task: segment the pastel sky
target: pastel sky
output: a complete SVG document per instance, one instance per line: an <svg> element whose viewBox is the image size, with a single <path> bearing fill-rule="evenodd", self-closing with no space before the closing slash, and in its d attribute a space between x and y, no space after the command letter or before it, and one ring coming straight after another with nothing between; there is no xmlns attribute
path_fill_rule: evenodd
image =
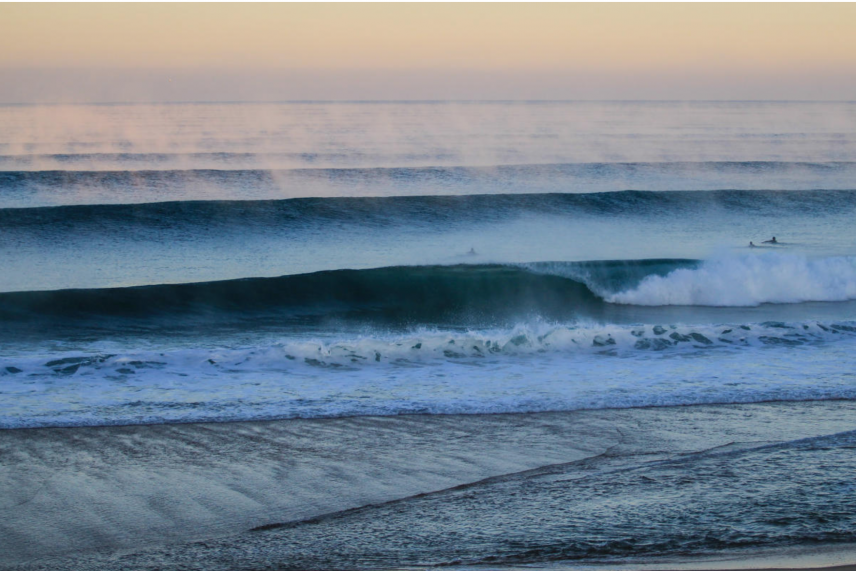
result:
<svg viewBox="0 0 856 571"><path fill-rule="evenodd" d="M231 4L18 4L0 3L0 102L69 101L289 99L563 99L567 98L654 99L690 98L699 99L856 99L856 4Z"/></svg>

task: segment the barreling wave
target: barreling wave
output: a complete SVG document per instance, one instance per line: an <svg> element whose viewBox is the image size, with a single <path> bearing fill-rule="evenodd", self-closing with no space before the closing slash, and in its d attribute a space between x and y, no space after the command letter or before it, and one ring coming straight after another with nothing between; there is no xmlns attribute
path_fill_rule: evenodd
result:
<svg viewBox="0 0 856 571"><path fill-rule="evenodd" d="M368 320L417 324L459 319L474 322L516 317L525 313L569 318L581 311L602 305L603 301L582 282L562 276L543 274L515 266L493 265L391 267L365 270L338 270L272 278L256 278L188 284L168 284L123 288L21 292L0 294L0 319L11 321L38 318L144 318L161 316L171 319L187 316L209 318L227 314L238 314L246 317L272 315L287 317L334 316L341 319ZM646 275L644 269L650 262L629 262L630 273ZM598 264L580 264L581 270Z"/></svg>
<svg viewBox="0 0 856 571"><path fill-rule="evenodd" d="M184 284L167 284L121 288L17 292L0 294L0 318L7 323L51 320L165 319L178 322L183 318L215 321L221 318L240 319L252 325L254 319L283 319L296 324L334 320L416 326L428 324L487 325L534 317L557 321L603 317L609 308L621 305L743 307L770 303L788 304L812 301L834 302L856 299L856 257L810 258L800 255L769 252L719 256L706 260L667 259L584 262L545 262L509 265L400 266L361 270L337 270L269 278L256 278Z"/></svg>

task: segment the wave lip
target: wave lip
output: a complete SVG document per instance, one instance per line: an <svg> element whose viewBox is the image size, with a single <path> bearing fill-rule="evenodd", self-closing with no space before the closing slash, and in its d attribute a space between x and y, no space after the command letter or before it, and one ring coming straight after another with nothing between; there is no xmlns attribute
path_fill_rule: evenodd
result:
<svg viewBox="0 0 856 571"><path fill-rule="evenodd" d="M718 256L705 261L695 268L679 268L665 275L648 275L636 287L604 296L605 301L616 304L651 306L683 305L688 306L752 307L766 303L836 302L856 299L856 257L831 257L814 259L801 255L774 253Z"/></svg>

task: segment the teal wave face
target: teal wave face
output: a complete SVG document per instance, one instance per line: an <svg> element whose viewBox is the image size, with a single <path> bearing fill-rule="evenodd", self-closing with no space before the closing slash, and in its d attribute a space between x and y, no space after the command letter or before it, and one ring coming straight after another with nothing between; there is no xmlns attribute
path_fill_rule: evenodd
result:
<svg viewBox="0 0 856 571"><path fill-rule="evenodd" d="M567 277L537 273L519 267L500 265L394 267L366 270L340 270L274 278L257 278L190 284L171 284L125 288L6 293L0 295L0 318L9 321L118 319L191 319L216 320L218 316L238 315L242 318L270 316L307 320L334 319L405 324L429 324L457 321L463 323L489 323L534 314L559 319L583 315L597 310L604 302L583 283Z"/></svg>
<svg viewBox="0 0 856 571"><path fill-rule="evenodd" d="M853 319L856 296L856 257L813 258L772 252L723 256L701 261L684 259L621 260L581 262L538 262L523 264L472 264L388 267L360 270L337 270L276 277L116 288L0 293L0 320L4 325L4 337L14 338L22 332L97 331L104 335L137 330L152 332L185 330L197 332L212 328L247 330L303 330L310 328L332 331L342 328L376 327L409 328L427 326L484 328L538 320L556 323L571 323L588 320L621 324L728 323L824 319Z"/></svg>

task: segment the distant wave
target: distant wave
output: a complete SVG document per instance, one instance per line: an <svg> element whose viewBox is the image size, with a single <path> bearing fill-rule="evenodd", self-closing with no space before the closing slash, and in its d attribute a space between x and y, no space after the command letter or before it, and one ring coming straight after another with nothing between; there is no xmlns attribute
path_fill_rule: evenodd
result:
<svg viewBox="0 0 856 571"><path fill-rule="evenodd" d="M0 154L0 172L15 174L47 172L68 172L86 176L91 173L150 172L187 172L259 170L264 171L289 170L340 173L346 174L360 172L381 174L389 171L397 173L476 172L524 172L541 171L555 174L568 173L596 173L605 176L619 172L638 171L750 171L768 173L784 170L808 170L820 173L853 169L856 165L855 161L787 161L765 160L739 161L671 161L529 162L489 164L447 164L461 158L449 153L394 153L375 155L351 151L347 153L317 152L289 153L267 152L224 152L146 153L123 152L105 153Z"/></svg>
<svg viewBox="0 0 856 571"><path fill-rule="evenodd" d="M310 228L336 221L368 227L390 224L423 225L450 224L478 224L519 218L526 215L619 216L663 218L696 213L726 212L774 216L819 216L856 211L856 190L772 191L748 190L718 190L714 191L628 191L595 193L483 194L460 196L361 197L300 198L277 200L207 200L122 204L69 205L31 208L0 208L0 229L7 232L32 230L40 232L49 227L84 231L101 227L150 227L155 228L230 225L244 226L249 221L258 226Z"/></svg>
<svg viewBox="0 0 856 571"><path fill-rule="evenodd" d="M784 190L853 189L856 178L856 162L829 162L817 163L749 161L745 162L577 163L480 166L402 166L268 168L261 163L251 168L231 168L227 165L209 164L202 168L192 168L193 160L189 159L181 168L132 168L124 168L77 170L59 164L43 170L4 169L0 160L0 206L44 206L68 204L107 204L177 200L241 199L252 200L315 196L389 196L614 192L626 190L670 191L735 189L750 190Z"/></svg>
<svg viewBox="0 0 856 571"><path fill-rule="evenodd" d="M429 163L454 161L458 156L447 153L398 153L370 154L351 150L347 152L231 152L226 151L210 152L83 152L12 154L0 154L0 169L28 171L45 170L96 170L101 171L114 170L143 170L147 169L168 170L184 168L250 169L255 168L331 168L364 164L409 163L418 162Z"/></svg>

